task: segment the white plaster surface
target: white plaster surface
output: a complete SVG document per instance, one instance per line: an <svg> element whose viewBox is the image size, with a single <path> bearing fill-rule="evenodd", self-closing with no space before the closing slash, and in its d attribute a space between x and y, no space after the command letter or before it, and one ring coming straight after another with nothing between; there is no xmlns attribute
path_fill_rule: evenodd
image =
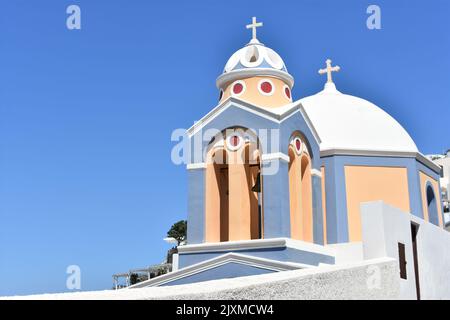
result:
<svg viewBox="0 0 450 320"><path fill-rule="evenodd" d="M417 243L418 243L418 251L419 271L421 295L421 299L450 299L450 233L432 224L423 221L419 228Z"/></svg>
<svg viewBox="0 0 450 320"><path fill-rule="evenodd" d="M382 257L390 257L396 259L397 276L400 280L400 298L405 299L417 299L416 291L411 229L412 221L419 226L417 237L417 248L419 280L421 299L450 299L450 233L443 229L421 219L386 204L380 201L361 204L361 215L364 259L374 259ZM400 279L398 261L398 242L405 244L407 267L407 280Z"/></svg>
<svg viewBox="0 0 450 320"><path fill-rule="evenodd" d="M391 116L383 110L372 103L366 100L339 92L336 88L334 84L327 84L324 90L314 95L300 99L300 101L318 134L321 140L320 147L320 151L337 149L350 150L394 151L399 152L418 152L416 145L404 128Z"/></svg>
<svg viewBox="0 0 450 320"><path fill-rule="evenodd" d="M154 287L138 289L129 289L102 291L38 295L11 297L4 297L0 299L38 299L42 300L65 299L125 299L129 300L142 299L232 299L241 300L266 299L397 299L400 292L395 260L387 258L373 260L339 266L324 266L300 270L278 272L270 274L210 281L184 285L161 287Z"/></svg>
<svg viewBox="0 0 450 320"><path fill-rule="evenodd" d="M337 265L349 263L354 262L363 261L363 246L362 242L353 242L351 243L347 243L331 244L324 246L332 251L335 258L335 262Z"/></svg>
<svg viewBox="0 0 450 320"><path fill-rule="evenodd" d="M411 231L410 232L411 215L393 207L387 205L381 201L366 203L361 204L361 217L364 259L372 259L382 257L390 257L398 260L399 255L398 250L398 243L402 243L405 245L407 276L406 280L400 278L399 264L397 262L397 275L399 278L401 286L401 295L402 299L416 299L413 255Z"/></svg>

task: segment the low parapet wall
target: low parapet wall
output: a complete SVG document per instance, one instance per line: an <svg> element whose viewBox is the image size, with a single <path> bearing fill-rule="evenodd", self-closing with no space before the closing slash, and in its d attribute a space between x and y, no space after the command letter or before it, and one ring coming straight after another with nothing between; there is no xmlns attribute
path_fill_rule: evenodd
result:
<svg viewBox="0 0 450 320"><path fill-rule="evenodd" d="M397 263L394 259L388 258L377 259L345 265L324 265L306 269L290 271L284 271L271 274L210 281L191 284L165 287L154 287L138 289L125 289L114 291L106 291L40 295L21 297L17 298L26 299L205 299L209 300L222 299L250 300L255 299L386 299L395 299L399 297L400 290Z"/></svg>

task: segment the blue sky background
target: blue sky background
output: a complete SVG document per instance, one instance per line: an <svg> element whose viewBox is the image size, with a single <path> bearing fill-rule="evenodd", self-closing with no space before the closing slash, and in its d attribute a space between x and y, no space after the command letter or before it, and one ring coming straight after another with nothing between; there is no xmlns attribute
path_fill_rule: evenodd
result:
<svg viewBox="0 0 450 320"><path fill-rule="evenodd" d="M23 294L66 291L66 266L76 264L82 268L82 290L107 289L112 286L111 274L161 262L169 245L162 241L172 223L186 217L186 167L173 165L170 158L172 131L177 128L187 128L216 105L218 96L215 81L230 55L249 41L251 33L244 28L254 15L265 24L258 31L258 38L281 55L296 82L293 92L295 100L322 90L326 78L317 74L328 56L343 69L334 78L339 90L374 102L396 118L409 132L423 153L441 153L450 147L450 75L449 1L323 1L137 1L113 0L79 1L31 1L11 0L0 2L0 295ZM71 4L80 5L82 12L82 30L72 32L66 28L66 7ZM370 31L366 26L368 4L378 4L382 11L382 30Z"/></svg>

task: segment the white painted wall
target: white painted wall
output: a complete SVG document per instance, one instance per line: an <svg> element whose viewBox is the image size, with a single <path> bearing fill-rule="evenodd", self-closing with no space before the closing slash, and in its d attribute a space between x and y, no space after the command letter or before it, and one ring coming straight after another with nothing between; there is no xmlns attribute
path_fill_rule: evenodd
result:
<svg viewBox="0 0 450 320"><path fill-rule="evenodd" d="M396 261L389 258L383 258L350 264L343 266L329 265L298 270L278 272L269 274L218 280L181 285L160 287L150 287L138 289L130 289L53 294L36 295L15 297L0 297L0 299L35 299L40 300L57 299L71 300L84 299L181 299L219 300L223 299L238 300L302 299L364 299L368 300L381 299L397 299L399 295L399 284L396 275Z"/></svg>
<svg viewBox="0 0 450 320"><path fill-rule="evenodd" d="M331 249L335 257L335 264L340 265L354 262L363 261L364 257L363 252L363 246L362 242L352 242L348 243L330 244L325 247Z"/></svg>
<svg viewBox="0 0 450 320"><path fill-rule="evenodd" d="M416 292L411 229L411 222L418 224L419 228L417 236L420 292L422 299L450 299L450 233L428 222L386 204L380 201L361 204L361 215L364 259L371 259L383 257L392 257L398 260L398 242L405 244L407 267L407 280L400 279L400 298L405 299L416 299Z"/></svg>
<svg viewBox="0 0 450 320"><path fill-rule="evenodd" d="M177 253L172 255L172 272L175 271L177 271L179 268L179 254Z"/></svg>
<svg viewBox="0 0 450 320"><path fill-rule="evenodd" d="M361 216L364 259L371 259L383 257L390 257L398 260L398 242L403 243L405 247L407 266L407 280L400 279L400 271L397 263L398 273L400 281L400 292L403 299L416 299L414 270L412 242L410 227L410 215L401 211L398 209L387 205L381 201L376 202L366 203L361 204Z"/></svg>
<svg viewBox="0 0 450 320"><path fill-rule="evenodd" d="M421 293L423 299L450 299L450 233L432 224L422 220L418 234L418 250L419 270Z"/></svg>

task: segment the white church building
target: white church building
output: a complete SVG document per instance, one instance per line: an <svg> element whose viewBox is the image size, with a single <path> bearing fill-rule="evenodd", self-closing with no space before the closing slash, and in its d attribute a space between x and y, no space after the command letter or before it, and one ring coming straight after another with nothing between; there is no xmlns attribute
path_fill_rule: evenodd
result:
<svg viewBox="0 0 450 320"><path fill-rule="evenodd" d="M211 290L199 297L225 297L218 292L234 292L235 296L245 298L243 291L232 287L252 284L258 288L256 296L260 298L376 298L417 299L450 298L450 233L445 231L440 182L441 168L419 151L413 140L400 123L380 107L362 98L351 95L333 82L332 74L341 69L329 60L319 74L326 75L325 87L316 94L295 100L291 93L295 81L279 54L259 41L255 29L263 25L254 19L247 28L252 29L252 37L249 43L232 54L216 81L219 92L219 103L187 132L189 156L187 167L188 181L188 225L187 244L179 247L174 259L173 272L137 284L129 288L169 287L176 288L207 286ZM284 294L269 295L273 284ZM292 277L291 281L279 283L283 277ZM311 279L316 279L316 286L310 284Z"/></svg>

